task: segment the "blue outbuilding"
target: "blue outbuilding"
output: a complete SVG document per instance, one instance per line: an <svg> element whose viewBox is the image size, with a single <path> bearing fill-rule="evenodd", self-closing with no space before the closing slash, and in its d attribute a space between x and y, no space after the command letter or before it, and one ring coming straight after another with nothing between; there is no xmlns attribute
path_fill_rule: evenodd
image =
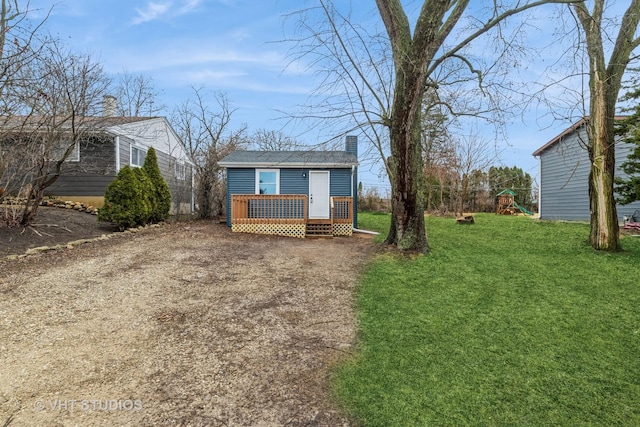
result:
<svg viewBox="0 0 640 427"><path fill-rule="evenodd" d="M297 237L351 235L353 229L357 227L357 190L358 142L356 136L346 136L345 150L327 151L235 151L221 160L218 165L226 169L227 181L227 225L237 232L283 235Z"/></svg>

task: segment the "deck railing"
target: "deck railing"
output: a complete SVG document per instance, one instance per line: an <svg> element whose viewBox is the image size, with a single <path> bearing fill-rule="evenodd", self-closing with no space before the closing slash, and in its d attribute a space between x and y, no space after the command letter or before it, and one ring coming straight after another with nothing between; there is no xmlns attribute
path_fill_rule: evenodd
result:
<svg viewBox="0 0 640 427"><path fill-rule="evenodd" d="M331 198L331 218L333 223L351 223L353 220L353 198L345 196L335 196Z"/></svg>
<svg viewBox="0 0 640 427"><path fill-rule="evenodd" d="M306 195L231 195L231 224L306 224L308 217L308 199ZM330 197L331 214L330 219L332 223L349 224L353 221L353 198L346 196Z"/></svg>
<svg viewBox="0 0 640 427"><path fill-rule="evenodd" d="M308 216L308 204L306 195L232 195L231 206L231 224L305 224Z"/></svg>

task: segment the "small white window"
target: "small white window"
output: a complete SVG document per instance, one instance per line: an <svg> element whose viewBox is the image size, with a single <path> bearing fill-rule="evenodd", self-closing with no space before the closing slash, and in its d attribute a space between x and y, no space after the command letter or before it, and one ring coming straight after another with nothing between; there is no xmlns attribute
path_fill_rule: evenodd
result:
<svg viewBox="0 0 640 427"><path fill-rule="evenodd" d="M186 178L186 166L185 164L180 162L176 162L175 165L175 173L176 179L181 180L185 180Z"/></svg>
<svg viewBox="0 0 640 427"><path fill-rule="evenodd" d="M131 146L131 156L130 165L136 167L141 167L143 166L146 154L146 151L134 146Z"/></svg>
<svg viewBox="0 0 640 427"><path fill-rule="evenodd" d="M256 169L256 194L279 194L279 169Z"/></svg>

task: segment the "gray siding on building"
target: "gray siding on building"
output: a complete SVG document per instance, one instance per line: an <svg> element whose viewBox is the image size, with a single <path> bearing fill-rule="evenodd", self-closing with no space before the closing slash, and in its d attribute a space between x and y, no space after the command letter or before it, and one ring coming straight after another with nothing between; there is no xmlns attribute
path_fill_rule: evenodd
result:
<svg viewBox="0 0 640 427"><path fill-rule="evenodd" d="M175 161L177 160L166 154L156 150L156 155L158 162L158 166L162 174L166 179L171 178L175 176Z"/></svg>
<svg viewBox="0 0 640 427"><path fill-rule="evenodd" d="M184 179L178 179L176 172L176 163L177 159L156 149L156 155L158 162L158 166L170 189L174 202L187 203L187 196L190 204L191 192L191 185L192 181L191 174L192 173L190 165L185 165L185 174Z"/></svg>
<svg viewBox="0 0 640 427"><path fill-rule="evenodd" d="M573 220L590 221L590 210L588 190L588 178L590 170L590 163L587 150L584 146L586 134L583 126L579 132L572 133L540 154L541 170L540 199L540 218L551 220ZM616 165L618 169L617 176L624 176L619 167L626 159L632 148L627 144L619 143L616 146ZM633 213L636 209L640 209L640 202L635 202L626 206L618 205L618 216L621 222L624 215Z"/></svg>
<svg viewBox="0 0 640 427"><path fill-rule="evenodd" d="M133 142L134 141L130 139L122 136L119 137L120 145L119 149L120 161L120 169L126 165L130 165L130 147Z"/></svg>
<svg viewBox="0 0 640 427"><path fill-rule="evenodd" d="M45 195L82 196L103 196L107 186L114 179L116 171L115 144L113 137L102 137L93 137L86 140L80 141L79 161L69 161L64 163L62 174L54 183L46 189Z"/></svg>
<svg viewBox="0 0 640 427"><path fill-rule="evenodd" d="M104 196L106 189L110 183L114 180L115 176L111 175L81 174L62 174L57 181L45 190L45 196Z"/></svg>

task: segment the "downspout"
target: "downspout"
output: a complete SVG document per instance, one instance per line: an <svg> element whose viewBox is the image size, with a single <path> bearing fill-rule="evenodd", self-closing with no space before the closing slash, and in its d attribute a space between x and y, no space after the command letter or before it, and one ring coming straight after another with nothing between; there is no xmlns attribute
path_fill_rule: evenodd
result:
<svg viewBox="0 0 640 427"><path fill-rule="evenodd" d="M115 139L115 170L116 174L119 172L120 168L120 150L119 152L120 144L120 140L119 136L116 136Z"/></svg>
<svg viewBox="0 0 640 427"><path fill-rule="evenodd" d="M195 165L191 164L191 214L193 215L195 212L195 175L194 166Z"/></svg>
<svg viewBox="0 0 640 427"><path fill-rule="evenodd" d="M356 230L355 229L353 225L354 220L356 216L357 204L357 200L356 199L357 195L354 195L354 188L355 182L354 184L355 170L355 165L352 165L351 170L351 189L350 189L352 200L353 211L352 216L353 214L352 223L352 229Z"/></svg>
<svg viewBox="0 0 640 427"><path fill-rule="evenodd" d="M353 200L356 200L357 194L354 195L354 189L355 165L352 165L351 172L351 196ZM374 231L364 230L356 228L355 228L352 223L352 228L353 232L374 235L378 235L379 233ZM354 202L354 220L355 218L355 211L357 208L356 204Z"/></svg>
<svg viewBox="0 0 640 427"><path fill-rule="evenodd" d="M538 176L540 177L540 181L538 185L538 219L542 219L542 180L542 158L540 155L539 159L538 172Z"/></svg>

